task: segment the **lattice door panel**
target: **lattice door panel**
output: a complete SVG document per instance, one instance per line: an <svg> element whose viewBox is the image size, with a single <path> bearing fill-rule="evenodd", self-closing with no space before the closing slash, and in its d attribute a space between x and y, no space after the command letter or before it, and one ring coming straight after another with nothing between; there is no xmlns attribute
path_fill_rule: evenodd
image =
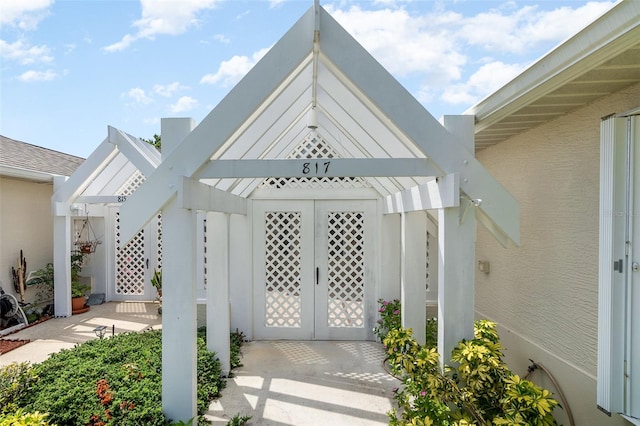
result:
<svg viewBox="0 0 640 426"><path fill-rule="evenodd" d="M116 245L117 249L116 262L115 294L120 295L133 295L140 296L144 294L145 288L145 239L144 230L140 231L125 247L120 248L120 222L119 213L116 214Z"/></svg>
<svg viewBox="0 0 640 426"><path fill-rule="evenodd" d="M265 238L265 327L301 327L301 295L302 287L301 266L302 262L301 253L301 212L266 211L264 220Z"/></svg>
<svg viewBox="0 0 640 426"><path fill-rule="evenodd" d="M327 302L327 318L329 327L364 327L365 321L365 306L364 299L365 293L364 276L365 269L364 260L364 212L358 212L330 211L327 218L328 269L327 274L328 297Z"/></svg>

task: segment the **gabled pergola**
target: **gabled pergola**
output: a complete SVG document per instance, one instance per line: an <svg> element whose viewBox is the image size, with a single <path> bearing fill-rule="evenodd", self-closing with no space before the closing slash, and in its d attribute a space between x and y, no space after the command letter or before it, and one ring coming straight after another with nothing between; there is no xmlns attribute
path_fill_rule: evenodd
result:
<svg viewBox="0 0 640 426"><path fill-rule="evenodd" d="M52 197L52 210L54 217L54 253L55 313L57 317L71 316L71 298L70 253L73 249L71 217L106 217L106 207L112 205L121 205L127 196L116 195L116 191L136 173L140 173L145 177L150 175L161 162L160 154L154 147L109 125L107 137L68 179L64 177L54 180L54 193ZM105 287L109 278L109 254L115 253L114 241L103 241L97 252L99 259L98 264L101 270L101 287Z"/></svg>
<svg viewBox="0 0 640 426"><path fill-rule="evenodd" d="M441 125L316 2L291 29L195 129L191 119L167 119L162 121L163 161L129 200L121 206L121 234L125 242L159 211L163 212L164 264L163 273L163 409L170 418L186 420L196 415L196 271L195 227L197 210L210 212L211 275L207 290L208 341L225 362L229 329L229 215L247 215L247 199L265 177L363 177L384 199L385 215L401 215L401 289L404 327L412 327L419 341L424 341L425 315L424 282L408 272L423 261L421 250L412 250L417 228L424 227L424 210L437 210L439 245L438 265L439 353L448 354L461 338L473 338L474 310L475 224L478 219L504 245L519 242L519 206L513 197L496 181L474 157L474 116L448 116ZM330 141L340 158L311 160L289 159L290 151L312 133Z"/></svg>

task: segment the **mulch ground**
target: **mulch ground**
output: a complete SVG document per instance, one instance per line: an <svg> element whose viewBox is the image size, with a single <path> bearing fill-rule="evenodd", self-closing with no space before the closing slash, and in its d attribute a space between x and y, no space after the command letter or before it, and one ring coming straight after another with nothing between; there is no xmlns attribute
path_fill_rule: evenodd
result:
<svg viewBox="0 0 640 426"><path fill-rule="evenodd" d="M17 348L30 342L30 340L12 339L0 339L0 355L5 354L10 351Z"/></svg>
<svg viewBox="0 0 640 426"><path fill-rule="evenodd" d="M4 338L0 338L0 355L5 354L10 351L17 348L30 342L30 340L26 339L9 339L5 337L16 333L27 328L32 327L38 324L53 318L52 316L45 316L21 329L15 331L11 333L6 334Z"/></svg>

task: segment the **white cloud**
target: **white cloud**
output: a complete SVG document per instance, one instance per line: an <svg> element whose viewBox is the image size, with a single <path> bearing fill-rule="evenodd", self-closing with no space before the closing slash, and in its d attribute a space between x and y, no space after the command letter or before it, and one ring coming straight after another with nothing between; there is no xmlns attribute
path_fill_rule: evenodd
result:
<svg viewBox="0 0 640 426"><path fill-rule="evenodd" d="M142 89L137 87L129 90L126 94L126 96L132 99L138 104L147 104L152 103L153 99L146 95L145 91Z"/></svg>
<svg viewBox="0 0 640 426"><path fill-rule="evenodd" d="M14 26L24 30L34 30L37 26L49 13L49 9L53 4L53 0L2 0L2 4L0 16L0 24Z"/></svg>
<svg viewBox="0 0 640 426"><path fill-rule="evenodd" d="M591 2L571 7L557 7L551 10L543 10L536 6L520 6L515 2L501 2L498 7L468 17L451 10L448 2L435 3L431 11L421 14L409 13L401 1L378 0L374 3L382 8L374 10L364 10L358 6L331 5L325 6L331 15L388 70L398 78L415 80L419 87L417 95L421 102L426 103L441 97L447 102L456 104L474 102L495 90L522 70L528 54L534 49L548 49L548 43L558 43L577 32L613 6L614 1ZM479 69L472 69L476 64L485 62ZM479 63L481 57L487 57Z"/></svg>
<svg viewBox="0 0 640 426"><path fill-rule="evenodd" d="M231 86L238 82L269 50L269 48L265 48L254 53L250 59L248 56L235 56L228 60L221 63L216 73L208 74L202 77L200 81L201 84L214 84L221 82L223 86Z"/></svg>
<svg viewBox="0 0 640 426"><path fill-rule="evenodd" d="M512 79L523 70L524 66L520 64L506 64L499 61L483 64L465 83L450 85L443 91L442 100L450 104L461 104L472 105L487 95L501 87Z"/></svg>
<svg viewBox="0 0 640 426"><path fill-rule="evenodd" d="M10 60L15 61L23 65L27 65L41 62L42 63L48 63L53 61L53 58L50 54L50 50L46 45L32 46L21 40L10 43L0 39L0 57L6 60Z"/></svg>
<svg viewBox="0 0 640 426"><path fill-rule="evenodd" d="M224 44L228 44L230 43L230 39L229 38L222 34L218 34L214 35L214 40L215 40Z"/></svg>
<svg viewBox="0 0 640 426"><path fill-rule="evenodd" d="M285 1L286 0L270 0L269 3L269 8L272 8L270 9L276 8L282 5Z"/></svg>
<svg viewBox="0 0 640 426"><path fill-rule="evenodd" d="M193 109L198 106L199 102L195 99L191 97L187 96L183 96L178 99L176 103L170 106L170 111L173 113L178 113L188 111Z"/></svg>
<svg viewBox="0 0 640 426"><path fill-rule="evenodd" d="M133 34L126 34L120 41L104 47L104 51L113 52L125 49L138 39L154 39L156 35L173 35L182 34L192 27L198 25L198 21L197 16L200 11L215 8L221 0L183 0L179 1L169 0L141 0L142 10L142 17L131 24L138 30Z"/></svg>
<svg viewBox="0 0 640 426"><path fill-rule="evenodd" d="M539 10L539 6L526 6L516 10L496 9L470 17L462 19L459 36L469 44L481 47L489 51L516 53L521 54L541 43L548 42L561 42L577 32L613 6L614 2L591 2L577 8L562 7L551 10Z"/></svg>
<svg viewBox="0 0 640 426"><path fill-rule="evenodd" d="M466 61L466 57L458 51L454 38L445 29L452 19L450 13L434 15L411 16L405 9L365 11L356 6L346 10L328 10L332 15L388 70L395 75L401 77L416 73L435 83L443 84L460 77L462 67Z"/></svg>
<svg viewBox="0 0 640 426"><path fill-rule="evenodd" d="M174 82L167 85L163 85L157 84L153 86L153 92L161 96L166 97L170 97L176 92L182 90L188 89L188 87L183 85L178 82Z"/></svg>
<svg viewBox="0 0 640 426"><path fill-rule="evenodd" d="M19 81L28 82L45 81L49 81L53 80L58 77L58 74L52 70L40 71L30 70L23 73L17 77Z"/></svg>

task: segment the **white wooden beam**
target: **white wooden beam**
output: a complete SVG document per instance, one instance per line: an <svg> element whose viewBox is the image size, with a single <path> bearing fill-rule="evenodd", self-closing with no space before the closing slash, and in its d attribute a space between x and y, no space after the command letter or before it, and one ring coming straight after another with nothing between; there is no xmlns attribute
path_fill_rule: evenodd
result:
<svg viewBox="0 0 640 426"><path fill-rule="evenodd" d="M185 422L197 415L196 385L197 381L197 354L196 337L197 319L195 260L196 216L195 211L180 208L174 200L163 209L163 256L166 260L163 265L162 364L162 406L164 414L175 421L181 420Z"/></svg>
<svg viewBox="0 0 640 426"><path fill-rule="evenodd" d="M232 143L243 128L248 125L257 111L269 105L277 95L279 88L285 87L299 70L299 65L309 60L313 45L312 33L315 19L313 8L310 8L273 48L249 72L213 110L180 144L179 148L173 151L147 180L121 208L121 218L129 218L121 225L121 237L125 242L131 239L176 193L175 176L193 177L200 168L220 149Z"/></svg>
<svg viewBox="0 0 640 426"><path fill-rule="evenodd" d="M108 126L108 138L109 142L117 146L118 150L146 177L150 176L158 165L159 163L158 159L152 157L146 152L142 150L134 140L132 136L125 133L111 126Z"/></svg>
<svg viewBox="0 0 640 426"><path fill-rule="evenodd" d="M120 204L126 202L128 196L124 195L98 195L94 196L79 196L75 199L74 204Z"/></svg>
<svg viewBox="0 0 640 426"><path fill-rule="evenodd" d="M326 11L322 10L321 19L322 51L330 62L327 66L333 66L334 72L345 74L345 84L350 84L354 93L362 93L361 101L369 106L372 111L379 111L379 119L385 122L391 122L416 144L424 154L446 173L460 172L461 189L473 199L482 199L481 209L490 221L516 244L519 244L520 237L519 220L519 206L515 199L474 157L473 151L469 151L458 138L452 135L425 110L423 106L339 25Z"/></svg>
<svg viewBox="0 0 640 426"><path fill-rule="evenodd" d="M114 145L110 143L106 138L96 149L76 170L52 195L52 209L55 214L55 203L62 202L72 204L74 200L93 180L118 153Z"/></svg>
<svg viewBox="0 0 640 426"><path fill-rule="evenodd" d="M54 275L54 310L55 316L62 317L67 317L72 315L71 308L71 278L70 273L71 233L71 213L66 203L59 203L67 206L66 211L58 212L54 211L53 226L53 240L54 248L53 253ZM54 179L54 192L66 184L66 178L61 176L56 176ZM58 202L53 205L57 206Z"/></svg>
<svg viewBox="0 0 640 426"><path fill-rule="evenodd" d="M180 207L190 209L247 215L247 203L245 198L220 190L186 177L183 177L180 187L178 191L177 202Z"/></svg>
<svg viewBox="0 0 640 426"><path fill-rule="evenodd" d="M474 339L475 297L475 249L476 227L475 214L479 201L463 197L460 206L438 209L438 349L441 365L448 363L452 351L462 339ZM445 116L444 123L447 129L466 143L465 148L474 153L473 119L469 116Z"/></svg>
<svg viewBox="0 0 640 426"><path fill-rule="evenodd" d="M206 311L207 321L207 346L209 350L216 353L221 363L222 374L226 376L230 371L230 329L229 270L229 214L215 213L207 213L207 251L209 262L207 270L208 277L207 284L207 307Z"/></svg>
<svg viewBox="0 0 640 426"><path fill-rule="evenodd" d="M200 179L223 178L255 178L278 177L362 177L439 176L439 172L427 159L413 158L378 159L360 158L347 159L339 158L330 158L328 159L277 159L271 160L263 159L241 160L212 160L200 170L196 177Z"/></svg>
<svg viewBox="0 0 640 426"><path fill-rule="evenodd" d="M459 180L459 175L455 173L432 180L427 183L413 187L385 197L384 204L384 214L390 214L442 208L458 206L460 201Z"/></svg>
<svg viewBox="0 0 640 426"><path fill-rule="evenodd" d="M424 345L426 340L426 276L427 272L426 267L427 262L426 241L427 226L426 211L402 213L401 218L402 233L401 238L401 279L402 327L413 329L413 336L419 344Z"/></svg>

